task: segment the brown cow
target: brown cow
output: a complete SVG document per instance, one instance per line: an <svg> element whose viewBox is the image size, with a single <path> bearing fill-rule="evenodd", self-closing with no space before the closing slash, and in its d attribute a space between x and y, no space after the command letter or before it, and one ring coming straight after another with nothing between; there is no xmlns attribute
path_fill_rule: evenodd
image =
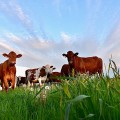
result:
<svg viewBox="0 0 120 120"><path fill-rule="evenodd" d="M78 53L73 53L72 51L68 51L67 54L63 54L63 56L67 57L69 65L70 65L70 69L71 73L74 68L75 74L78 73L86 73L93 74L97 73L102 74L103 68L103 64L102 59L97 57L98 56L88 57L84 58L86 57L78 57Z"/></svg>
<svg viewBox="0 0 120 120"><path fill-rule="evenodd" d="M64 64L61 69L61 75L64 76L70 76L71 75L70 71L70 67L69 64Z"/></svg>
<svg viewBox="0 0 120 120"><path fill-rule="evenodd" d="M59 72L53 72L50 76L48 81L46 82L53 82L60 83L61 81L58 77L62 76L61 75L61 73Z"/></svg>
<svg viewBox="0 0 120 120"><path fill-rule="evenodd" d="M4 62L0 64L0 76L2 88L2 91L5 87L7 93L8 89L9 86L8 83L11 82L12 89L14 89L15 85L16 73L16 67L15 66L16 62L16 58L19 58L23 55L19 54L18 55L13 51L12 51L8 54L4 53L3 56L8 58L9 59Z"/></svg>
<svg viewBox="0 0 120 120"><path fill-rule="evenodd" d="M62 82L60 78L61 77L67 76L65 77L70 76L70 68L69 64L64 64L61 69L61 72L53 72L50 76L48 82L52 82L55 83L53 82L58 83Z"/></svg>

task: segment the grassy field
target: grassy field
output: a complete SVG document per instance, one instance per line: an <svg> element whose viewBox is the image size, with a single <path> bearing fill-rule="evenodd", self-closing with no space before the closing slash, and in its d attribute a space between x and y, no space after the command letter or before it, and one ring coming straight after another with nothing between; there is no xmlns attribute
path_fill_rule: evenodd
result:
<svg viewBox="0 0 120 120"><path fill-rule="evenodd" d="M110 66L110 69L112 69L115 77L111 78L109 76L109 68L107 74L100 77L98 77L98 75L91 76L85 75L79 75L75 78L71 77L68 81L66 78L62 79L62 83L58 85L54 85L50 86L50 89L45 89L37 90L35 87L34 91L30 91L29 89L21 88L17 88L14 90L9 90L8 94L4 91L0 91L0 120L120 120L120 79L119 74L117 69L114 64L114 67Z"/></svg>

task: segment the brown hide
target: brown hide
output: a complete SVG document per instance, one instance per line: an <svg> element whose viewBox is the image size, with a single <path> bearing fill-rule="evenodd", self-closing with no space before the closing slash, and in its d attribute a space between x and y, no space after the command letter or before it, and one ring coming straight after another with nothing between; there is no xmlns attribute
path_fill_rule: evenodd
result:
<svg viewBox="0 0 120 120"><path fill-rule="evenodd" d="M59 72L53 72L50 76L48 81L46 82L60 82L62 81L58 78L56 78L61 76L61 73Z"/></svg>
<svg viewBox="0 0 120 120"><path fill-rule="evenodd" d="M67 54L63 54L63 56L67 57L69 65L70 65L70 70L72 71L73 68L76 74L77 73L86 73L93 74L97 73L102 74L103 68L103 64L102 59L97 57L98 56L88 57L84 58L86 57L80 57L76 56L79 54L77 53L73 53L72 51L68 51Z"/></svg>
<svg viewBox="0 0 120 120"><path fill-rule="evenodd" d="M64 64L61 69L61 75L64 76L70 76L71 75L70 71L70 67L69 64Z"/></svg>
<svg viewBox="0 0 120 120"><path fill-rule="evenodd" d="M31 84L32 82L35 78L35 75L34 75L37 69L38 71L38 68L37 68L33 68L35 69L27 69L25 72L26 77L28 83L29 80ZM31 72L30 76L29 77L30 78L27 78L28 76L28 72Z"/></svg>
<svg viewBox="0 0 120 120"><path fill-rule="evenodd" d="M3 56L8 58L9 59L4 62L0 64L0 76L2 88L3 90L5 88L7 93L8 89L8 86L9 88L8 82L11 82L12 89L14 89L15 85L16 73L16 65L15 67L16 62L16 58L19 58L23 55L19 54L18 55L14 52L12 51L8 54L4 53Z"/></svg>

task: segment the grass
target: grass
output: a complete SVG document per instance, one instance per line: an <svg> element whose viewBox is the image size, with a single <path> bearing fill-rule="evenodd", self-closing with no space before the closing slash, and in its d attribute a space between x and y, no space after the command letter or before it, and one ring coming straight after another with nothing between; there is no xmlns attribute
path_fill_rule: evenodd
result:
<svg viewBox="0 0 120 120"><path fill-rule="evenodd" d="M108 72L107 74L100 77L97 75L92 76L84 75L79 75L78 74L76 78L67 78L70 80L68 80L64 77L61 84L57 85L52 85L50 90L45 90L44 88L38 91L35 87L34 92L27 89L19 88L14 89L16 90L11 90L7 93L4 91L0 92L0 120L54 120L120 120L120 111L119 113L120 107L120 81L119 72L114 62L114 61L111 60L109 65ZM115 77L111 78L109 76L109 70L112 69Z"/></svg>

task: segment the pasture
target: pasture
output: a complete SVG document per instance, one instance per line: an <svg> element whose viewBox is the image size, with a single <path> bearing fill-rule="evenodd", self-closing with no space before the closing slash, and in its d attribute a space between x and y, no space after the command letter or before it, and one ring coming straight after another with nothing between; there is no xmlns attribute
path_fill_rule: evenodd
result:
<svg viewBox="0 0 120 120"><path fill-rule="evenodd" d="M36 87L32 92L29 88L15 88L15 90L10 89L8 93L4 92L6 91L1 91L0 94L0 120L54 120L120 120L120 81L119 72L116 67L116 65L112 62L111 62L108 69L106 74L100 77L98 77L98 75L89 76L85 74L81 75L77 75L76 78L72 77L65 77L61 78L62 82L59 85L53 84L50 86L50 90L44 87L39 90L38 91ZM109 70L112 69L114 74L113 78L109 78Z"/></svg>

